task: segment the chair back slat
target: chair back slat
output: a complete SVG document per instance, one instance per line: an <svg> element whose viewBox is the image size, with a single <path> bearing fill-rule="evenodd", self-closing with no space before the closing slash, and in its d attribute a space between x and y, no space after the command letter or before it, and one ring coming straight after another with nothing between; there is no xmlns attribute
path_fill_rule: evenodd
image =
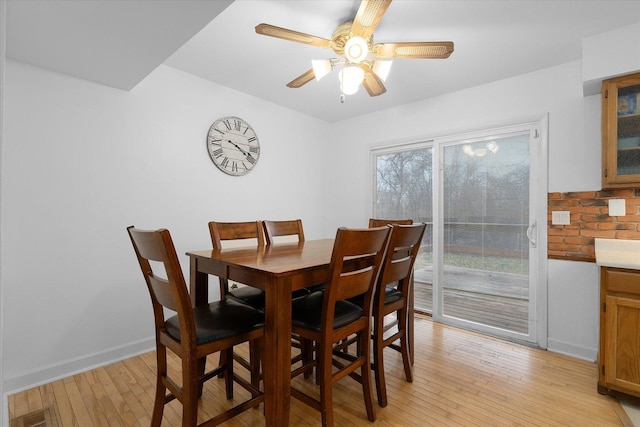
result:
<svg viewBox="0 0 640 427"><path fill-rule="evenodd" d="M342 300L366 293L373 276L376 272L372 266L367 268L349 272L345 272L341 274L340 279L341 283L337 290L336 296L336 300Z"/></svg>
<svg viewBox="0 0 640 427"><path fill-rule="evenodd" d="M249 239L257 239L257 246L264 246L264 238L261 221L235 222L221 222L213 221L208 223L212 244L214 249L222 249L222 242L225 241Z"/></svg>
<svg viewBox="0 0 640 427"><path fill-rule="evenodd" d="M267 220L263 221L266 245L275 243L274 239L275 237L290 236L297 236L299 242L303 242L305 238L301 219L294 220L274 221Z"/></svg>
<svg viewBox="0 0 640 427"><path fill-rule="evenodd" d="M168 280L157 276L154 273L148 276L149 283L152 289L153 294L158 303L165 307L177 312L178 308L175 298L171 291L171 286Z"/></svg>
<svg viewBox="0 0 640 427"><path fill-rule="evenodd" d="M386 225L409 225L413 224L413 219L383 219L369 218L369 228L385 226Z"/></svg>

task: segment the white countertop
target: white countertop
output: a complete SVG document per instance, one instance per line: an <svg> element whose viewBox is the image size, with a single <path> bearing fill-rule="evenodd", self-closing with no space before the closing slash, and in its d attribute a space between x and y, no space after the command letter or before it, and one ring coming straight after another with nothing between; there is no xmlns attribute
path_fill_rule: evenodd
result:
<svg viewBox="0 0 640 427"><path fill-rule="evenodd" d="M609 239L595 238L595 248L596 264L600 266L634 269L640 270L640 240Z"/></svg>

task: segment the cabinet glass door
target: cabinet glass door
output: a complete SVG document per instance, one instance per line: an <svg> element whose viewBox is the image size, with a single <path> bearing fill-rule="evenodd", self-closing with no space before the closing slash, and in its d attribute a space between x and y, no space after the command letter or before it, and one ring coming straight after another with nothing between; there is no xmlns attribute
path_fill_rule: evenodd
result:
<svg viewBox="0 0 640 427"><path fill-rule="evenodd" d="M630 175L636 175L640 174L640 85L621 87L618 90L617 103L617 176Z"/></svg>

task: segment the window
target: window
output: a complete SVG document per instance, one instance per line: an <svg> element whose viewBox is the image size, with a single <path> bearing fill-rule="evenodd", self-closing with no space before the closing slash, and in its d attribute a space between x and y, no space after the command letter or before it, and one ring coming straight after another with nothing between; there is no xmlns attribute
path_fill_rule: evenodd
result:
<svg viewBox="0 0 640 427"><path fill-rule="evenodd" d="M427 224L419 256L415 264L415 271L423 272L432 270L433 224L432 202L433 198L433 147L424 143L409 147L402 147L389 150L378 150L374 152L373 157L375 165L375 184L373 217L377 218L398 219L411 219L415 222L423 222ZM415 280L415 307L420 310L431 311L432 301L432 287L431 280L421 280Z"/></svg>

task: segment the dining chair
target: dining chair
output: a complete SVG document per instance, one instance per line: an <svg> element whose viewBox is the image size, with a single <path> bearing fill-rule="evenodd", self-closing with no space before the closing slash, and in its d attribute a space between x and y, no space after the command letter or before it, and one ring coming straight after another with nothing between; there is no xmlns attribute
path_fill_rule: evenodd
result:
<svg viewBox="0 0 640 427"><path fill-rule="evenodd" d="M223 250L223 242L238 241L245 241L250 240L257 243L258 248L264 246L263 226L261 221L235 222L224 222L210 221L208 225L213 248L215 250ZM245 285L231 289L227 279L219 277L220 289L220 298L231 298L257 309L264 309L265 303L265 298L264 291L260 289Z"/></svg>
<svg viewBox="0 0 640 427"><path fill-rule="evenodd" d="M375 411L372 396L370 346L369 346L372 310L372 302L376 283L384 255L390 228L386 227L363 229L353 229L339 228L337 232L328 271L328 279L324 291L318 291L292 302L292 331L306 341L316 343L316 355L313 361L307 361L300 367L292 371L292 378L315 367L318 371L318 380L320 391L319 400L293 386L291 389L291 396L320 411L323 426L333 426L332 384L348 375L357 379L362 386L367 417L371 422L375 421ZM360 343L355 355L348 354L333 356L333 344L338 342L355 333ZM351 303L347 299L364 293L361 306ZM336 366L339 370L332 372L332 366Z"/></svg>
<svg viewBox="0 0 640 427"><path fill-rule="evenodd" d="M277 220L279 221L265 220L262 221L265 237L266 245L276 244L278 237L284 237L295 236L298 243L306 241L305 240L304 232L302 222L299 218L294 220ZM324 285L318 285L317 287L300 289L294 291L292 295L294 299L304 296L310 292L310 289L315 290L319 289Z"/></svg>
<svg viewBox="0 0 640 427"><path fill-rule="evenodd" d="M386 253L377 284L373 304L373 330L372 334L373 348L373 367L375 378L378 402L381 407L386 407L388 402L386 390L383 350L388 347L401 353L407 382L413 382L413 365L410 354L409 317L409 308L413 269L427 224L422 223L413 225L393 225L390 235ZM396 312L394 322L385 323L385 317ZM389 336L385 337L385 333L396 326L396 331ZM399 341L399 345L394 342Z"/></svg>
<svg viewBox="0 0 640 427"><path fill-rule="evenodd" d="M235 222L222 222L212 221L208 223L212 245L214 250L223 250L223 245L244 244L250 242L258 247L264 246L264 238L262 221L257 221ZM263 290L244 284L234 284L230 286L229 281L225 278L219 276L220 292L220 298L233 300L247 305L255 309L264 310L265 304L265 294ZM253 359L255 352L250 352L249 360L236 352L233 352L233 359L252 373L252 382L259 381L260 376L260 372L251 368L255 364L259 365L259 361ZM220 367L225 364L226 353L220 353ZM225 371L220 371L219 376L222 377Z"/></svg>
<svg viewBox="0 0 640 427"><path fill-rule="evenodd" d="M298 243L305 241L303 226L300 219L293 220L262 220L264 230L266 245L276 244L277 238L295 236ZM297 361L311 359L313 354L313 345L306 342L301 342L300 338L296 334L292 334L292 347L300 349L300 353L292 357L291 364L297 363ZM292 292L292 299L301 298L316 290L322 289L324 285L318 285L314 287L298 289ZM311 372L307 372L304 377L309 377Z"/></svg>
<svg viewBox="0 0 640 427"><path fill-rule="evenodd" d="M409 225L413 224L413 219L390 219L370 218L368 226L370 228L388 226L392 224ZM346 352L348 348L354 341L353 339L345 339L338 348ZM389 329L397 324L397 319L393 324L389 324L388 327Z"/></svg>
<svg viewBox="0 0 640 427"><path fill-rule="evenodd" d="M211 418L205 425L217 425L264 401L264 394L254 385L233 373L233 347L249 341L251 348L259 349L264 332L264 313L229 299L217 301L204 306L192 307L184 278L169 230L139 230L130 225L127 229L151 298L155 325L157 367L156 386L151 426L156 427L161 425L165 404L177 398L182 404L182 426L197 426L198 412L198 402L204 382L224 371L226 396L229 400L233 399L233 385L234 381L250 392L250 398ZM177 382L169 375L167 363L167 348L181 359L181 381ZM216 352L227 353L226 363L209 372L204 372L206 356ZM165 314L165 310L169 310L176 315Z"/></svg>
<svg viewBox="0 0 640 427"><path fill-rule="evenodd" d="M395 224L400 225L409 225L413 224L413 219L383 219L369 218L369 228L378 227Z"/></svg>
<svg viewBox="0 0 640 427"><path fill-rule="evenodd" d="M305 239L302 222L299 218L295 220L286 220L276 221L264 220L263 223L266 243L267 245L275 243L276 237L293 236L297 236L298 242L304 242Z"/></svg>
<svg viewBox="0 0 640 427"><path fill-rule="evenodd" d="M386 225L412 225L414 220L410 219L391 219L373 218L369 218L369 227L378 227ZM413 326L411 323L409 326L410 346L413 346ZM392 322L386 325L387 330L399 324L397 319ZM413 357L412 359L412 365L413 363Z"/></svg>

